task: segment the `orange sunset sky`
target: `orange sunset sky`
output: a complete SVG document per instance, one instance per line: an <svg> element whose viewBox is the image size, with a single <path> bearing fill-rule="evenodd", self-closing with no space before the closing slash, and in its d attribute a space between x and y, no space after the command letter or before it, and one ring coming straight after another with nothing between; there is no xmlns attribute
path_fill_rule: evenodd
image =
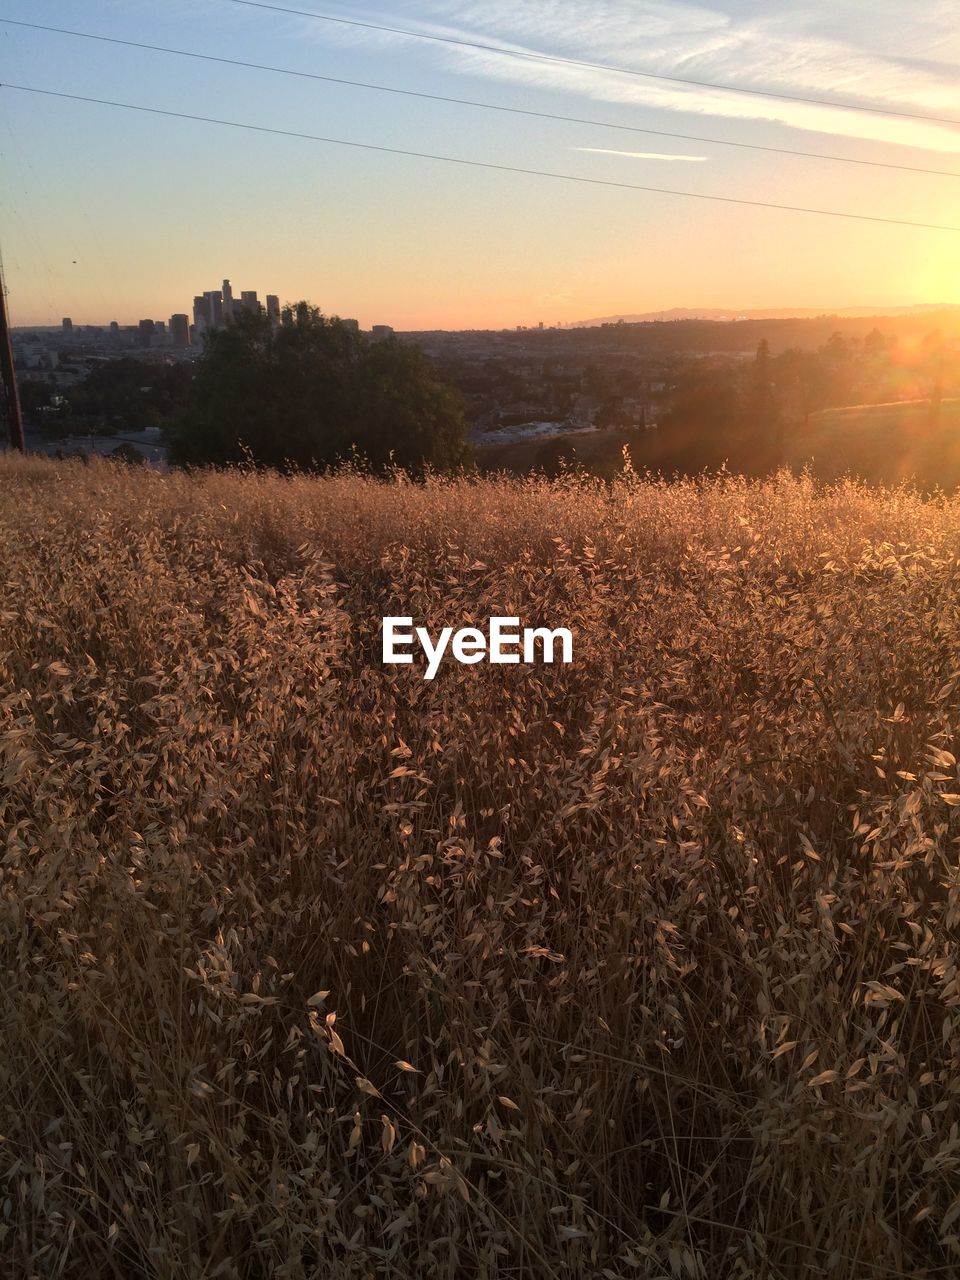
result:
<svg viewBox="0 0 960 1280"><path fill-rule="evenodd" d="M0 30L0 82L0 123L0 238L14 324L103 323L190 312L193 296L230 276L236 288L311 300L327 311L401 329L530 325L673 307L853 307L960 301L960 233L790 212L484 169L234 128L29 92L40 89L360 143L621 183L960 228L960 26L947 3L897 4L724 1L720 3L464 0L340 4L290 0L297 13L235 1L8 0ZM384 92L388 87L591 121L550 120ZM730 88L699 87L604 69L616 65ZM299 77L182 56L186 52L305 73ZM813 152L873 163L857 165L750 148ZM92 35L180 50L180 55L84 38ZM763 90L819 103L733 92L734 88ZM519 58L477 44L567 60ZM431 41L374 26L442 37ZM15 23L67 28L70 35Z"/></svg>

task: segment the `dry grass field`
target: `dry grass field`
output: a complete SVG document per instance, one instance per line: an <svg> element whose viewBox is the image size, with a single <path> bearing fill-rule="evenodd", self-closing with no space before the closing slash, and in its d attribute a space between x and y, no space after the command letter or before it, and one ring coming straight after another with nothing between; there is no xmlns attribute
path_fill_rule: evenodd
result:
<svg viewBox="0 0 960 1280"><path fill-rule="evenodd" d="M835 480L845 473L853 473L871 482L894 481L920 474L928 485L938 483L945 488L960 485L960 401L945 399L940 408L937 426L929 425L930 402L925 400L830 409L812 414L805 425L795 424L785 432L785 462L796 471L809 465L821 479Z"/></svg>
<svg viewBox="0 0 960 1280"><path fill-rule="evenodd" d="M960 501L780 476L766 483L484 480L379 483L354 474L321 479L229 474L194 476L6 458L0 460L0 1266L4 1277L139 1280L595 1277L763 1280L955 1276L960 1268L960 781ZM409 613L435 630L506 614L575 631L571 666L444 666L431 683L414 667L380 665L380 618Z"/></svg>

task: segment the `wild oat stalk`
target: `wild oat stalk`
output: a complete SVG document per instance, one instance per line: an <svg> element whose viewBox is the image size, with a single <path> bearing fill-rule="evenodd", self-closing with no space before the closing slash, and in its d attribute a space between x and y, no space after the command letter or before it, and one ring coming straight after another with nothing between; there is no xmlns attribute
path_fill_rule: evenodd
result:
<svg viewBox="0 0 960 1280"><path fill-rule="evenodd" d="M194 477L6 458L0 461L0 946L0 1268L6 1276L83 1278L508 1277L936 1277L960 1269L960 1024L957 741L960 718L960 501L794 479L663 484L628 472L611 487L578 480L378 482L350 472L324 479L228 474ZM505 615L575 630L575 660L570 667L443 667L435 682L379 663L379 619L399 612L435 629Z"/></svg>

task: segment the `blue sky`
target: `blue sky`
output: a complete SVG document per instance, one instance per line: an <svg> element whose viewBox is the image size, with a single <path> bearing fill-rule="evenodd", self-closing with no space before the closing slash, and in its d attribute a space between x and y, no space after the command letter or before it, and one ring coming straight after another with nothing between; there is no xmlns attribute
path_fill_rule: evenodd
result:
<svg viewBox="0 0 960 1280"><path fill-rule="evenodd" d="M133 321L189 309L193 295L230 275L236 287L310 299L329 312L405 327L533 324L674 306L849 306L958 300L960 236L557 182L267 136L0 89L0 237L15 323ZM960 179L901 173L513 116L223 66L0 25L0 81L384 145L618 181L960 226ZM960 172L960 127L695 88L373 32L216 0L70 0L1 0L0 16L304 71L648 128ZM289 0L298 9L664 74L960 119L960 27L947 3L728 3L704 5L624 0L442 0L343 5L331 0Z"/></svg>

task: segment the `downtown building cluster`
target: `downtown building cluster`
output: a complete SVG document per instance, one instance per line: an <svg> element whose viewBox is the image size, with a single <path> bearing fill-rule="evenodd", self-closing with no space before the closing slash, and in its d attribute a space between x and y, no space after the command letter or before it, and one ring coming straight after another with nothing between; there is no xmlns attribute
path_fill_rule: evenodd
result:
<svg viewBox="0 0 960 1280"><path fill-rule="evenodd" d="M274 326L293 326L296 322L295 310L289 306L281 306L278 294L268 294L262 303L256 291L242 291L236 297L229 279L223 279L221 289L206 291L194 297L192 317L186 313L172 314L168 320L142 319L136 324L122 325L115 320L105 324L77 324L69 317L64 317L57 328L42 326L15 329L12 335L16 367L26 374L53 378L65 387L77 381L82 362L94 359L111 359L131 355L156 358L166 361L192 360L202 353L206 336L244 314L265 314ZM383 340L394 334L394 328L380 323L369 330L372 340ZM358 320L337 317L345 328L360 333Z"/></svg>
<svg viewBox="0 0 960 1280"><path fill-rule="evenodd" d="M255 314L265 313L274 326L295 324L294 310L290 307L281 307L278 295L268 294L262 304L256 291L241 291L239 298L235 295L229 279L224 279L220 290L207 291L194 297L192 326L187 315L172 315L170 325L172 345L183 346L203 343L203 334L222 327L244 312ZM389 325L375 325L371 331L374 338L385 338L395 332ZM359 322L355 319L341 318L341 322L346 328L359 332Z"/></svg>
<svg viewBox="0 0 960 1280"><path fill-rule="evenodd" d="M256 291L241 291L239 298L235 296L229 279L224 279L220 290L208 291L196 296L193 303L193 322L191 327L187 316L181 314L171 317L171 330L174 335L175 345L182 345L178 340L186 335L187 343L200 340L207 331L220 328L243 312L258 314L265 310L272 323L279 326L283 319L278 295L267 295L265 305L261 303Z"/></svg>

